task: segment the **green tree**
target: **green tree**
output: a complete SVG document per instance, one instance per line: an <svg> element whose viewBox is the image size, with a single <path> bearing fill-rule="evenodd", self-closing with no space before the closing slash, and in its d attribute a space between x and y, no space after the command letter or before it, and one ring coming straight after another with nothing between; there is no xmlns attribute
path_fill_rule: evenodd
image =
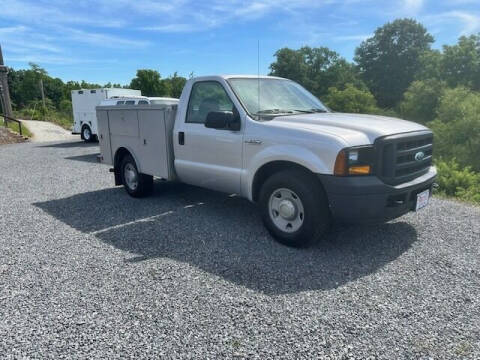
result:
<svg viewBox="0 0 480 360"><path fill-rule="evenodd" d="M459 87L454 89L446 89L440 100L437 113L437 118L429 124L435 135L435 153L437 158L451 159L455 157L460 166L471 166L474 171L480 171L480 137L480 93L476 93L466 88Z"/></svg>
<svg viewBox="0 0 480 360"><path fill-rule="evenodd" d="M375 31L374 36L364 41L356 50L355 60L365 82L381 107L394 107L402 98L403 94L413 80L415 75L420 70L420 56L430 48L433 38L421 24L412 19L398 19L379 28Z"/></svg>
<svg viewBox="0 0 480 360"><path fill-rule="evenodd" d="M167 94L172 97L177 98L179 98L182 92L186 82L186 78L180 76L179 77L177 72L176 72L168 78L162 80L165 86Z"/></svg>
<svg viewBox="0 0 480 360"><path fill-rule="evenodd" d="M378 110L374 96L367 90L362 90L357 88L352 84L347 84L344 90L340 90L334 87L330 88L328 94L325 99L326 104L333 110L341 112L352 113L363 113L365 114L378 112Z"/></svg>
<svg viewBox="0 0 480 360"><path fill-rule="evenodd" d="M433 79L442 80L443 78L442 62L443 58L443 52L436 50L428 50L420 55L419 62L420 62L419 69L415 75L415 80L426 80Z"/></svg>
<svg viewBox="0 0 480 360"><path fill-rule="evenodd" d="M47 74L46 71L34 63L30 63L30 69L16 71L12 70L8 75L9 79L9 86L11 97L17 108L22 108L32 101L41 98L40 85L40 79L46 78Z"/></svg>
<svg viewBox="0 0 480 360"><path fill-rule="evenodd" d="M45 94L47 98L51 99L56 108L58 108L62 100L65 98L64 93L64 84L62 80L58 78L53 78L49 76L43 76L43 82Z"/></svg>
<svg viewBox="0 0 480 360"><path fill-rule="evenodd" d="M440 99L444 92L446 85L442 82L435 79L429 79L422 81L414 81L407 90L404 95L404 99L400 104L398 108L400 114L403 118L424 124L435 119L440 100Z"/></svg>
<svg viewBox="0 0 480 360"><path fill-rule="evenodd" d="M140 90L144 96L167 96L167 88L165 83L161 81L161 77L159 72L155 70L147 69L138 69L135 78L131 80L130 88Z"/></svg>
<svg viewBox="0 0 480 360"><path fill-rule="evenodd" d="M446 81L450 87L463 86L476 90L480 90L480 34L478 35L472 35L468 37L463 36L459 38L458 44L452 46L444 45L443 48L443 56L441 64L441 68Z"/></svg>
<svg viewBox="0 0 480 360"><path fill-rule="evenodd" d="M297 50L293 50L288 48L282 48L275 53L276 61L270 65L271 75L287 78L295 81L299 83L318 97L326 96L330 87L335 87L339 89L344 89L347 83L354 83L359 88L365 87L359 78L356 73L355 67L344 59L337 53L325 47L315 48L307 47L303 47Z"/></svg>

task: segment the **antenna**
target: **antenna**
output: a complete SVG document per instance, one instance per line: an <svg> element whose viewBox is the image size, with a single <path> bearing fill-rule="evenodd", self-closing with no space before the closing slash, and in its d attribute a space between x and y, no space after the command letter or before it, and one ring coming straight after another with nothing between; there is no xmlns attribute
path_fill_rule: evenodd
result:
<svg viewBox="0 0 480 360"><path fill-rule="evenodd" d="M257 112L261 111L260 106L260 42L258 38L257 49L257 73L258 87L257 85L258 91L258 108Z"/></svg>

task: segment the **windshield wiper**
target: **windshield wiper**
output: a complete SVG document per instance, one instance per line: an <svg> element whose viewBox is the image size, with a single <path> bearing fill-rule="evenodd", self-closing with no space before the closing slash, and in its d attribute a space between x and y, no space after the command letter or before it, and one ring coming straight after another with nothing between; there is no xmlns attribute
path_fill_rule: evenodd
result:
<svg viewBox="0 0 480 360"><path fill-rule="evenodd" d="M326 110L318 108L314 108L305 110L296 109L292 111L294 111L302 113L323 113L327 112Z"/></svg>
<svg viewBox="0 0 480 360"><path fill-rule="evenodd" d="M254 115L275 114L282 114L291 113L294 111L290 110L272 109L267 109L265 110L261 110L255 113Z"/></svg>

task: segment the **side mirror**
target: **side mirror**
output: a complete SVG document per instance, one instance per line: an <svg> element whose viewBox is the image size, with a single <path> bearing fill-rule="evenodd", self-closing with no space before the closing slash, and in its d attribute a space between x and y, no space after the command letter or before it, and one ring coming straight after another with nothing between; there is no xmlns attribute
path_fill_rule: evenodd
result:
<svg viewBox="0 0 480 360"><path fill-rule="evenodd" d="M210 128L221 130L229 130L236 131L240 130L240 118L238 113L229 111L220 111L218 112L212 112L208 113L205 123L205 127Z"/></svg>

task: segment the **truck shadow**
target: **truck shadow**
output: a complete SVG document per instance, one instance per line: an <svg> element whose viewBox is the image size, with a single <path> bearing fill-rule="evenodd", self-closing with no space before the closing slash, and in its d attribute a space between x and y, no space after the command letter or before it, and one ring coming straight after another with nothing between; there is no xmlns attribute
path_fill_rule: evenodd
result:
<svg viewBox="0 0 480 360"><path fill-rule="evenodd" d="M401 221L366 227L337 227L316 247L305 249L293 249L277 244L264 229L256 206L243 199L180 184L156 184L155 196L144 199L132 199L120 188L112 188L34 204L59 220L80 231L95 235L98 239L132 255L124 261L132 263L159 258L168 258L187 263L232 283L271 295L313 290L326 290L338 287L375 272L407 251L417 239L416 230L410 225Z"/></svg>
<svg viewBox="0 0 480 360"><path fill-rule="evenodd" d="M97 153L82 155L66 157L65 159L68 160L80 161L85 162L94 163L98 163L97 157L101 154L97 152Z"/></svg>
<svg viewBox="0 0 480 360"><path fill-rule="evenodd" d="M65 141L61 142L49 143L41 145L38 145L38 147L47 148L82 148L99 147L99 144L96 142L87 143L82 140L78 140L80 141Z"/></svg>

